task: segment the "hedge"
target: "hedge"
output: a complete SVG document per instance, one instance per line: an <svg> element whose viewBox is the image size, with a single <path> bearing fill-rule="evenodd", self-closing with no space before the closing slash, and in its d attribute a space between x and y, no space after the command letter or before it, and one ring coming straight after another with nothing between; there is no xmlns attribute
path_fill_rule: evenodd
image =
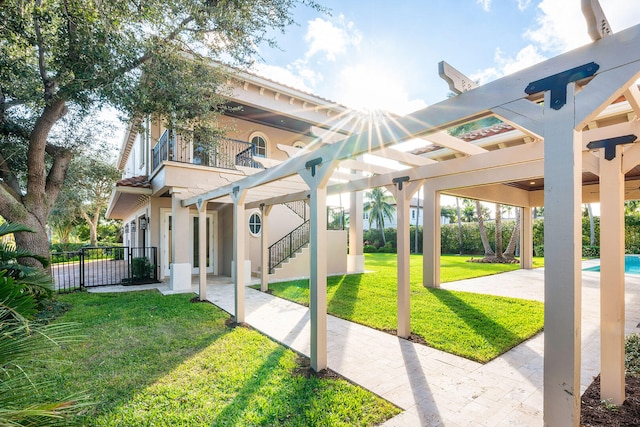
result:
<svg viewBox="0 0 640 427"><path fill-rule="evenodd" d="M364 230L363 236L366 246L365 252L383 252L395 250L397 240L396 229L386 228L385 233L386 245L383 244L379 229ZM482 255L484 251L480 237L478 223L462 223L462 253L469 255ZM640 254L640 213L625 216L625 253ZM599 257L600 217L594 217L594 246L590 241L590 226L588 217L582 217L582 233L583 257ZM441 254L456 254L460 253L459 244L459 232L457 223L441 225ZM537 218L532 221L532 231L534 255L544 257L544 218ZM507 247L515 224L515 220L503 220L503 248ZM495 221L486 221L485 226L488 239L493 249L495 246ZM415 245L415 226L411 225L410 230L410 247L413 252ZM418 253L422 253L422 227L418 227Z"/></svg>

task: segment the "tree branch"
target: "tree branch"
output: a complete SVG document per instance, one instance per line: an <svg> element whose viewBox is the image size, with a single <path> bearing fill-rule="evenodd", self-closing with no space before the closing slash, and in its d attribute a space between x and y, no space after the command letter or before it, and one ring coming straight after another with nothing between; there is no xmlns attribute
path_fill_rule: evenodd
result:
<svg viewBox="0 0 640 427"><path fill-rule="evenodd" d="M53 205L63 187L69 165L73 157L73 152L68 149L48 144L46 147L46 151L53 159L53 163L50 169L46 180L45 191L47 198L48 204L47 208L50 209Z"/></svg>
<svg viewBox="0 0 640 427"><path fill-rule="evenodd" d="M11 170L4 157L0 151L0 177L4 182L6 186L6 190L17 200L21 200L21 191L18 180Z"/></svg>
<svg viewBox="0 0 640 427"><path fill-rule="evenodd" d="M33 19L36 37L38 54L38 65L39 71L44 87L44 95L47 100L53 97L55 89L55 83L47 75L45 64L45 50L44 43L40 27L39 19L36 15L36 11L34 8ZM41 0L37 0L35 6L39 8L42 2Z"/></svg>
<svg viewBox="0 0 640 427"><path fill-rule="evenodd" d="M24 223L24 221L27 217L28 213L26 209L19 199L16 199L9 188L4 182L0 182L0 216L11 222L15 222Z"/></svg>

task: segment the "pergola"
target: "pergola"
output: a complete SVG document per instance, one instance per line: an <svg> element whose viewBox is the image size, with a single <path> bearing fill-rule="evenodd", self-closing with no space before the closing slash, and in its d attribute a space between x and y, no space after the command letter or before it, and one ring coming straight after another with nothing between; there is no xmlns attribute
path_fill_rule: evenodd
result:
<svg viewBox="0 0 640 427"><path fill-rule="evenodd" d="M403 117L369 122L365 130L342 140L297 153L287 160L256 173L247 169L246 175L222 187L182 201L182 207L195 205L203 216L209 201L234 203L235 320L244 322L244 273L245 209L260 207L267 217L273 204L308 199L311 213L310 317L311 321L311 365L315 371L327 368L326 233L326 196L351 191L352 208L362 204L361 191L386 185L396 198L398 215L398 336L405 337L409 335L409 200L421 187L424 192L424 287L439 287L440 223L440 193L462 194L517 206L523 210L523 243L521 251L523 268L531 268L531 207L545 205L545 304L544 417L546 425L579 425L580 401L581 331L581 204L583 200L583 172L599 176L601 212L601 383L603 398L619 404L624 400L624 227L625 175L640 163L640 145L633 144L640 133L640 95L635 82L640 76L640 24L612 35L596 0L583 2L592 6L584 14L592 23L592 43L474 89L464 76L444 64L441 71L460 94ZM447 128L494 115L529 136L527 144L490 151L446 134ZM394 145L419 137L459 154L442 162L392 149ZM602 111L623 95L633 111L620 121L590 126ZM367 152L403 162L407 169L393 170L364 165L359 157ZM536 192L505 183L544 178L544 189ZM263 289L267 289L266 246L268 229L263 228ZM206 274L200 273L200 296L205 297ZM344 173L342 168L372 172L368 175ZM353 218L351 230L362 226L361 218ZM351 250L357 252L361 242L351 242Z"/></svg>

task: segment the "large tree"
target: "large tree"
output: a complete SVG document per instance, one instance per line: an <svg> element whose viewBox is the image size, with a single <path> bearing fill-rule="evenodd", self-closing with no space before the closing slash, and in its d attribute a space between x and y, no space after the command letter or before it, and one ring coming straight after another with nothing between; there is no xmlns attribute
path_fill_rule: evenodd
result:
<svg viewBox="0 0 640 427"><path fill-rule="evenodd" d="M212 66L212 60L223 60L235 64L246 64L255 58L259 46L275 44L268 34L274 28L282 31L292 23L291 8L300 3L319 8L312 0L106 0L5 0L0 8L0 216L26 225L36 233L17 233L16 240L19 245L39 255L48 256L49 250L45 229L46 220L62 188L68 168L77 147L61 130L65 117L72 117L65 126L81 128L83 120L104 104L113 105L129 118L154 113L166 119L170 127L179 130L209 127L223 106L224 85L229 80L225 68Z"/></svg>
<svg viewBox="0 0 640 427"><path fill-rule="evenodd" d="M94 150L75 156L69 168L64 188L55 205L49 222L58 225L58 228L68 223L68 219L80 217L88 224L90 235L90 245L97 246L97 231L99 222L107 207L114 183L120 178L121 173L113 164L113 159L109 159L108 150L104 149ZM68 218L63 217L67 214Z"/></svg>

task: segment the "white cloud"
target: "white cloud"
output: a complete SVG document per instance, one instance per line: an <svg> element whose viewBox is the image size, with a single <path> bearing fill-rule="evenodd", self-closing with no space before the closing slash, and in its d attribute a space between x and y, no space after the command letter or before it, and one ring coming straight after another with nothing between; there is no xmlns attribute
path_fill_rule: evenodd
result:
<svg viewBox="0 0 640 427"><path fill-rule="evenodd" d="M530 5L531 1L532 0L518 0L518 7L520 11L523 11Z"/></svg>
<svg viewBox="0 0 640 427"><path fill-rule="evenodd" d="M484 11L489 11L490 9L492 0L476 0L477 4L481 5Z"/></svg>
<svg viewBox="0 0 640 427"><path fill-rule="evenodd" d="M318 54L324 54L326 59L330 61L335 61L338 55L345 54L349 46L356 46L360 43L361 37L360 33L356 30L353 21L346 21L344 15L339 15L334 23L320 18L308 22L308 27L305 39L309 44L309 48L306 54L306 59Z"/></svg>
<svg viewBox="0 0 640 427"><path fill-rule="evenodd" d="M403 79L401 75L376 64L360 64L352 66L348 66L343 69L340 74L339 91L340 95L338 101L351 108L362 110L383 110L403 115L425 107L426 103L419 99L410 99L409 94L403 85Z"/></svg>
<svg viewBox="0 0 640 427"><path fill-rule="evenodd" d="M514 73L544 60L545 58L534 45L529 44L524 48L519 51L515 57L507 57L498 47L495 52L494 61L497 66L482 70L470 76L470 78L483 84L501 77L507 75Z"/></svg>

